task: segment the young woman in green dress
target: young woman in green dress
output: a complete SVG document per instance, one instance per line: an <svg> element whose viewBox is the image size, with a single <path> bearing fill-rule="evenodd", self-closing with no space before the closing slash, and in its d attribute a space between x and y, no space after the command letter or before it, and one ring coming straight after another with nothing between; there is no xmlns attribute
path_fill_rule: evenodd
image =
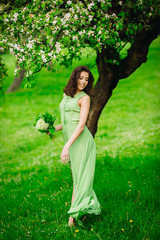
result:
<svg viewBox="0 0 160 240"><path fill-rule="evenodd" d="M68 226L76 225L76 220L80 219L84 215L93 213L97 215L101 213L101 209L100 204L95 193L93 189L93 183L95 170L96 156L96 146L95 141L92 135L88 129L86 125L87 120L90 107L90 97L92 93L92 89L94 78L88 67L82 65L74 69L66 86L63 91L64 91L63 99L60 104L61 118L61 123L55 127L55 131L63 130L64 146L60 156L62 164L65 164L69 162L73 179L73 191L71 203L71 207L67 213L70 215L69 219Z"/></svg>

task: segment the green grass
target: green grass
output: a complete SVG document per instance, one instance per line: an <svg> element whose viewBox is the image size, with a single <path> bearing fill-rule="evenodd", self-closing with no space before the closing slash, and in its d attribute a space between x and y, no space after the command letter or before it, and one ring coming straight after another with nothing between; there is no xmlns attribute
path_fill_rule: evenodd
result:
<svg viewBox="0 0 160 240"><path fill-rule="evenodd" d="M160 143L159 124L160 113L159 108L159 91L160 63L158 59L160 52L160 37L150 45L147 62L143 65L127 79L121 80L103 111L98 122L98 130L95 137L97 152L97 158L94 185L94 189L101 204L102 212L99 216L89 215L86 224L82 227L78 226L74 229L67 228L68 216L67 212L70 208L72 192L72 180L69 165L61 165L60 156L63 146L62 132L57 132L53 143L47 135L43 135L34 129L33 124L36 114L42 113L46 111L53 113L57 116L56 124L60 124L60 112L59 105L63 95L63 90L73 69L80 64L95 64L95 53L91 53L89 58L82 57L81 62L75 61L69 69L57 66L57 72L53 73L44 69L36 75L36 86L31 89L24 90L22 86L16 93L5 94L5 104L1 105L0 112L1 146L0 150L1 164L1 183L0 192L1 196L0 205L1 212L0 216L1 220L0 239L33 239L37 240L44 239L83 239L152 240L158 240L160 235L159 230L159 207L158 203L159 183L159 147ZM9 77L5 78L4 89L6 91L12 81L15 64L13 57L4 55L8 68ZM95 67L92 71L96 81L98 75L97 70Z"/></svg>

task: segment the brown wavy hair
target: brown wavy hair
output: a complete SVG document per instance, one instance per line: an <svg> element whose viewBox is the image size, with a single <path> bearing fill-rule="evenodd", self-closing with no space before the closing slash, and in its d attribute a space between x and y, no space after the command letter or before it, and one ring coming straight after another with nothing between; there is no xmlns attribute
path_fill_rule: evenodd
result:
<svg viewBox="0 0 160 240"><path fill-rule="evenodd" d="M77 84L78 80L80 77L80 73L83 71L87 72L89 75L88 83L86 87L83 90L85 93L92 97L94 97L95 93L94 95L94 90L92 88L94 80L94 78L91 72L88 67L87 67L83 65L76 67L73 71L67 84L63 90L64 93L69 96L74 97L74 95L76 92L77 88Z"/></svg>

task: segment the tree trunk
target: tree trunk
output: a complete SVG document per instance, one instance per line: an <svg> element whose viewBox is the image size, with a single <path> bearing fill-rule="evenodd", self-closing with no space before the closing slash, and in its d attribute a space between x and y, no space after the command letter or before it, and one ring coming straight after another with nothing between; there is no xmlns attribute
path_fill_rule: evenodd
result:
<svg viewBox="0 0 160 240"><path fill-rule="evenodd" d="M119 65L114 65L106 62L108 56L110 56L110 49L102 49L101 53L97 52L97 57L96 61L99 74L98 80L94 88L96 95L91 99L91 103L89 115L87 121L87 126L94 137L97 131L97 125L100 115L102 111L112 94L113 89L116 87L120 79L125 78L129 76L143 63L147 61L148 48L153 40L157 38L159 31L159 26L160 22L159 19L155 20L151 23L151 28L137 35L135 39L134 43L128 52L128 56L124 59L121 60Z"/></svg>
<svg viewBox="0 0 160 240"><path fill-rule="evenodd" d="M13 92L17 90L17 88L18 90L23 80L25 72L26 71L24 67L20 70L19 76L15 77L10 87L8 88L7 93ZM18 68L18 65L17 66Z"/></svg>
<svg viewBox="0 0 160 240"><path fill-rule="evenodd" d="M97 82L94 88L95 93L96 93L95 97L91 99L91 103L89 115L87 121L87 125L94 138L94 136L97 131L97 126L98 120L102 111L112 94L113 89L117 86L118 82L118 80L115 75L114 71L115 67L105 63L105 51L102 51L102 53L97 52L97 57L96 61L98 69L99 75L98 81Z"/></svg>

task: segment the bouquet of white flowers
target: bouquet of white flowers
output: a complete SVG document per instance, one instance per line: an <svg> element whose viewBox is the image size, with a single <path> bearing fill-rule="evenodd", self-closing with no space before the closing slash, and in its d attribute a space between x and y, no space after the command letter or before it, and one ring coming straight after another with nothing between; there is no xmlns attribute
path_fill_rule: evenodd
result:
<svg viewBox="0 0 160 240"><path fill-rule="evenodd" d="M53 139L53 135L55 131L55 127L53 125L55 121L56 117L55 116L50 114L51 113L46 112L45 114L38 115L36 118L35 122L33 126L36 126L34 127L38 129L38 131L40 131L42 133L50 133L50 135L49 135L51 139Z"/></svg>

